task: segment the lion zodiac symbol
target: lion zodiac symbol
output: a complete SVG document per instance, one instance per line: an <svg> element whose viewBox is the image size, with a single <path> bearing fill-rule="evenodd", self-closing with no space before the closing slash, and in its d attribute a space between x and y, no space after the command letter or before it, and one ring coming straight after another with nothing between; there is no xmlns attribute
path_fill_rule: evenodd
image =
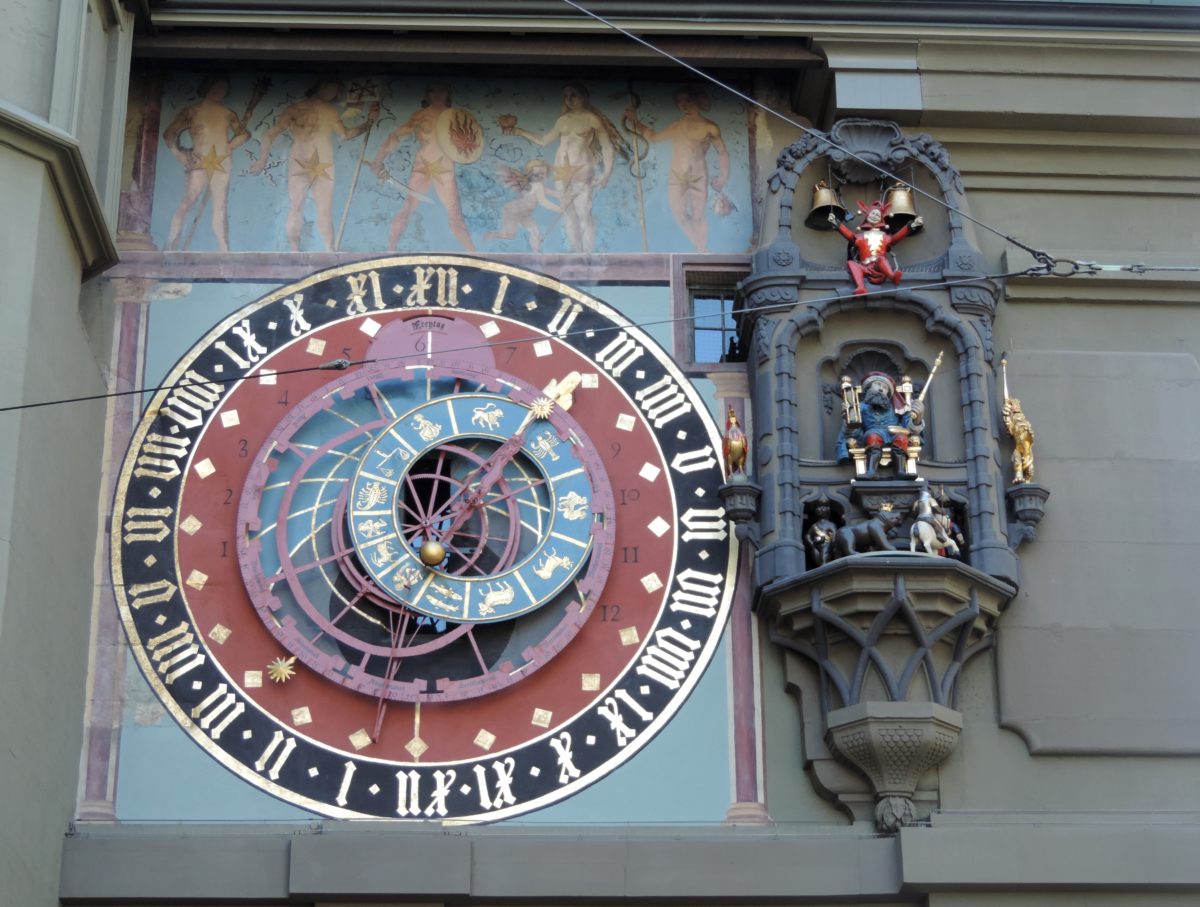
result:
<svg viewBox="0 0 1200 907"><path fill-rule="evenodd" d="M472 424L491 431L496 431L503 416L503 412L494 402L489 402L484 406L474 408L471 420Z"/></svg>

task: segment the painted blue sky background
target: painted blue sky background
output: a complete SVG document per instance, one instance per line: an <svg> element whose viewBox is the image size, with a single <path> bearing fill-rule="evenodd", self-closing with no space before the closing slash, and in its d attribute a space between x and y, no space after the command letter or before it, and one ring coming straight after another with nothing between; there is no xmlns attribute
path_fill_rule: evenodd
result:
<svg viewBox="0 0 1200 907"><path fill-rule="evenodd" d="M505 206L519 197L505 178L506 168L520 171L538 157L554 168L557 141L543 148L519 136L503 134L498 118L515 114L521 127L541 136L551 129L562 111L564 81L520 79L497 81L466 74L436 79L450 89L452 106L469 112L482 129L482 154L473 162L454 165L460 206L471 237L479 252L532 252L529 233L519 229L511 239L486 236L500 225ZM419 145L412 135L402 138L385 162L394 181L382 181L369 166L389 134L419 109L430 80L422 77L357 76L344 78L342 93L334 102L348 129L363 122L369 101L360 108L350 106L355 90L365 87L380 101L380 118L366 135L334 142L332 221L343 251L379 252L388 250L390 222L404 202ZM286 132L276 138L265 173L248 172L259 155L261 138L287 108L301 99L319 77L309 73L271 73L271 85L247 122L252 138L222 164L229 175L228 228L231 251L287 251L289 138ZM637 169L618 157L608 184L595 190L591 211L596 230L595 252L643 252L641 221L644 213L648 252L696 251L696 243L684 232L668 201L673 141L652 142ZM746 252L751 233L748 130L744 105L735 98L707 95L711 102L702 115L717 125L730 157L730 178L714 211L718 193L710 186L706 191L707 252ZM184 170L160 137L181 110L197 103L202 73L176 73L164 89L151 231L157 245L165 249L170 221L184 195ZM417 205L398 245L399 251L459 251L465 247L453 233L445 204L430 190ZM681 117L674 98L682 83L634 84L640 100L639 119L659 131ZM627 142L633 137L622 120L630 99L627 81L586 79L591 105L611 121ZM195 252L218 249L212 222L213 205L207 199L187 212L179 245ZM570 252L563 215L539 206L533 216L543 236L541 252ZM223 103L240 117L246 111L256 73L233 73ZM327 248L316 226L316 209L311 197L304 202L300 249L321 252ZM709 180L718 174L718 153L714 146L704 156ZM180 142L187 147L191 138L186 132ZM545 186L555 188L552 171Z"/></svg>

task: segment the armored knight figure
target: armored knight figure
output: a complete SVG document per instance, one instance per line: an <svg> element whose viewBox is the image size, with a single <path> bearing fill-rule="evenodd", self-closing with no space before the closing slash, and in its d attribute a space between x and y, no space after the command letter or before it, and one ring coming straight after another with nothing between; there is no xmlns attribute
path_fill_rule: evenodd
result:
<svg viewBox="0 0 1200 907"><path fill-rule="evenodd" d="M851 243L851 257L847 262L847 268L855 285L854 295L865 295L868 291L864 282L880 285L889 280L895 284L900 284L903 272L893 268L887 257L892 247L907 237L920 231L923 226L923 220L919 216L893 232L888 229L887 222L890 205L878 201L869 206L860 201L858 205L863 221L856 230L851 230L832 211L828 217L829 222Z"/></svg>
<svg viewBox="0 0 1200 907"><path fill-rule="evenodd" d="M915 454L919 451L924 423L924 401L899 392L895 381L883 372L872 372L865 377L860 388L855 387L848 376L842 379L844 402L843 412L844 422L837 441L837 462L856 461L856 468L863 467L857 474L864 478L874 477L885 452L890 452L897 463L897 470L902 474L915 474Z"/></svg>
<svg viewBox="0 0 1200 907"><path fill-rule="evenodd" d="M951 520L942 505L933 496L926 485L922 484L921 490L911 509L914 515L914 522L910 531L910 550L916 552L919 548L930 554L948 555L957 557L961 554L958 544L951 536Z"/></svg>

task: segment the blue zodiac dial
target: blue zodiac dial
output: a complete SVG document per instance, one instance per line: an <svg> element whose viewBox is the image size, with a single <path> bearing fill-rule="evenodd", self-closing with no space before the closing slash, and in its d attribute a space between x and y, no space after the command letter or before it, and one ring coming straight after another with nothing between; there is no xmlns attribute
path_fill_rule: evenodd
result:
<svg viewBox="0 0 1200 907"><path fill-rule="evenodd" d="M360 561L378 587L409 608L428 617L464 623L504 621L550 602L574 580L588 559L595 535L604 533L609 515L597 503L596 487L608 481L594 463L594 447L567 412L581 375L572 373L537 393L513 380L497 379L507 392L458 394L432 400L407 411L381 432L362 459L351 487L348 517L351 537ZM598 501L612 499L606 491Z"/></svg>

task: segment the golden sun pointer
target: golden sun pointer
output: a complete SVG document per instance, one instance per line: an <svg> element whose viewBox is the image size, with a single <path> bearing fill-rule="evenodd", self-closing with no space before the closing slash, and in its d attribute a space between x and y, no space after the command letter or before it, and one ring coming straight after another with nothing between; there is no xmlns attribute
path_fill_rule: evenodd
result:
<svg viewBox="0 0 1200 907"><path fill-rule="evenodd" d="M292 678L296 674L294 666L297 659L295 655L287 658L280 657L269 663L267 667L268 676L274 683L284 683Z"/></svg>
<svg viewBox="0 0 1200 907"><path fill-rule="evenodd" d="M547 397L541 397L534 401L530 407L531 413L535 419L547 419L551 414L555 406L555 402Z"/></svg>

